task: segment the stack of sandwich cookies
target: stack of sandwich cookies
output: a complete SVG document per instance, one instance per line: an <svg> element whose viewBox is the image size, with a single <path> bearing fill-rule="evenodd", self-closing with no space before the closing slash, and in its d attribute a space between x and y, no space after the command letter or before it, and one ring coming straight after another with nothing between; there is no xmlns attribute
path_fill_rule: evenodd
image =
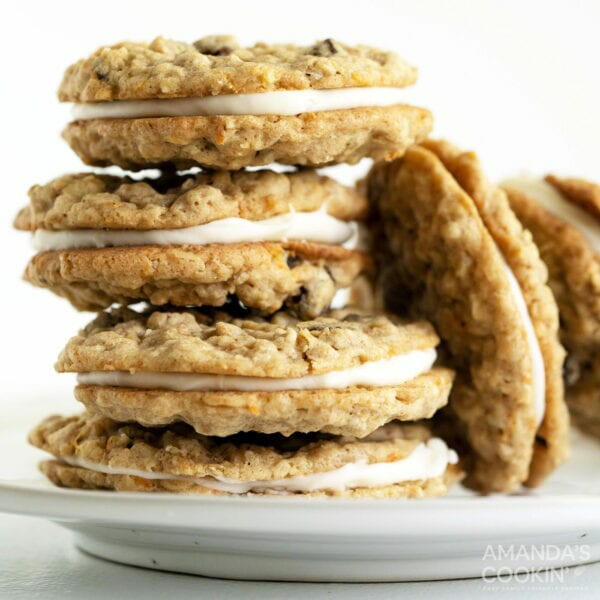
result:
<svg viewBox="0 0 600 600"><path fill-rule="evenodd" d="M211 314L200 309L174 312L152 311L140 314L124 309L102 314L68 343L57 364L58 371L74 371L80 375L76 396L88 409L82 417L46 419L31 435L31 442L55 455L57 459L44 464L43 471L54 481L65 486L206 493L309 493L352 496L411 497L441 494L460 477L456 454L440 439L432 437L426 425L413 422L428 419L447 402L454 374L451 370L434 366L438 338L427 322L400 323L382 315L373 317L345 309L308 321L301 321L284 312L268 317L236 318L224 313Z"/></svg>
<svg viewBox="0 0 600 600"><path fill-rule="evenodd" d="M531 232L540 250L541 256L548 268L550 285L558 303L561 319L561 339L568 353L565 369L566 396L574 421L583 429L600 437L600 312L600 185L578 179L565 179L550 175L543 179L528 177L517 177L503 182L513 209L521 221Z"/></svg>
<svg viewBox="0 0 600 600"><path fill-rule="evenodd" d="M379 226L385 235L386 253L382 278L390 308L413 317L418 316L430 319L444 342L450 364L457 369L457 380L450 397L448 416L455 418L453 430L463 436L471 458L466 483L481 491L512 491L522 484L537 486L567 457L568 416L563 402L562 367L564 352L558 340L558 310L546 282L547 272L529 233L524 230L510 208L504 193L487 182L474 153L463 153L448 143L431 141L410 149L402 159L374 166L367 182L369 196L379 214Z"/></svg>
<svg viewBox="0 0 600 600"><path fill-rule="evenodd" d="M264 170L202 173L191 176L166 175L158 179L138 180L90 173L65 176L30 190L30 204L17 215L16 228L33 231L33 243L39 252L29 263L24 278L69 299L78 310L101 310L115 303L146 301L155 304L222 306L233 298L250 308L269 314L284 307L310 319L329 307L337 292L349 288L356 277L369 268L370 258L357 248L361 242L358 222L366 216L366 200L357 192L311 170L283 173Z"/></svg>
<svg viewBox="0 0 600 600"><path fill-rule="evenodd" d="M233 37L213 36L189 44L158 38L149 44L128 42L102 48L68 68L59 90L59 100L74 103L74 118L62 135L86 164L101 166L114 164L132 170L167 164L184 169L197 165L215 169L237 169L276 162L293 165L318 166L343 162L354 163L366 156L380 160L400 156L409 145L426 137L433 123L429 111L407 105L405 89L416 81L417 71L394 54L363 46L351 47L329 38L310 46L256 44L242 49Z"/></svg>
<svg viewBox="0 0 600 600"><path fill-rule="evenodd" d="M26 268L25 279L68 299L79 310L105 311L66 345L56 369L79 374L75 395L87 411L77 417L49 417L32 432L30 442L55 456L40 468L56 485L79 488L221 494L292 494L361 497L419 497L440 495L463 476L456 453L431 432L430 420L447 402L455 374L435 364L438 338L431 325L421 320L403 321L357 308L330 310L363 300L364 281L372 279L372 260L363 248L360 222L368 216L365 196L309 169L285 172L243 169L273 162L310 167L356 161L362 158L392 159L431 130L431 113L405 104L405 87L415 82L417 72L395 55L366 47L350 47L328 39L308 47L260 44L241 49L232 38L216 36L189 45L160 38L149 44L125 43L103 48L68 69L59 92L60 100L74 103L74 118L63 135L86 164L137 170L159 166L161 176L137 178L87 173L68 175L30 190L30 204L17 215L15 227L32 233L37 253ZM191 166L214 170L176 173ZM126 306L144 302L137 312Z"/></svg>

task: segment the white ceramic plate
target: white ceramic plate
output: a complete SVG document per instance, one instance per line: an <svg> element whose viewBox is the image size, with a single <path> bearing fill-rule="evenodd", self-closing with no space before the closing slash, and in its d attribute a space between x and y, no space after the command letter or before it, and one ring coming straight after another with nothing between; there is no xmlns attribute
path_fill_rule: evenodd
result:
<svg viewBox="0 0 600 600"><path fill-rule="evenodd" d="M553 568L600 560L600 444L576 434L573 461L558 472L542 489L528 495L477 497L459 489L446 498L410 501L352 501L246 497L211 498L64 490L53 487L36 471L35 462L44 455L24 443L26 431L49 411L50 402L21 401L10 404L13 415L0 423L0 510L48 518L75 532L75 544L90 553L111 560L145 567L227 578L316 581L389 581L475 577L514 570ZM54 412L76 412L77 406L71 401L53 402Z"/></svg>

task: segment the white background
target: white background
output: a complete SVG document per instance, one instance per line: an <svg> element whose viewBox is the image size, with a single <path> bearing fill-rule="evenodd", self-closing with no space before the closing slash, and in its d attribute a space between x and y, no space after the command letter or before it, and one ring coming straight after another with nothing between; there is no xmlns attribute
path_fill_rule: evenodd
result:
<svg viewBox="0 0 600 600"><path fill-rule="evenodd" d="M572 174L600 179L598 156L600 90L598 61L600 57L600 3L595 1L472 0L334 1L175 1L22 1L4 2L2 13L0 100L2 108L0 148L2 153L2 185L0 205L2 280L2 322L0 346L3 408L14 410L31 396L52 398L58 392L70 393L71 378L52 374L52 363L69 336L92 317L74 311L66 302L20 281L20 275L31 252L26 234L14 232L9 226L18 208L25 203L28 186L83 167L58 134L68 119L68 108L59 104L54 94L66 66L100 46L127 39L148 40L159 34L189 42L211 33L234 33L246 44L257 40L308 43L329 36L349 43L360 42L395 50L420 69L420 81L407 92L407 100L431 108L436 118L435 134L479 153L489 174L497 179L519 172ZM354 172L342 167L336 172L346 180Z"/></svg>

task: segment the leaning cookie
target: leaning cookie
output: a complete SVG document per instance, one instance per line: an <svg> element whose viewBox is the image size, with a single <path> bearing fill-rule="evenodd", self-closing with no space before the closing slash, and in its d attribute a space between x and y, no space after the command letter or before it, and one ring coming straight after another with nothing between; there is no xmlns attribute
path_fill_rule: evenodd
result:
<svg viewBox="0 0 600 600"><path fill-rule="evenodd" d="M59 90L60 100L74 103L74 118L62 135L85 163L99 166L114 164L130 170L169 164L181 169L199 165L219 169L237 169L276 162L295 165L318 166L343 162L354 163L366 156L380 160L400 156L409 145L424 138L431 129L433 119L427 110L407 105L404 87L416 82L416 70L394 54L363 46L351 47L330 39L308 46L258 44L243 49L229 36L211 36L190 44L157 38L151 44L127 42L102 48L68 68Z"/></svg>
<svg viewBox="0 0 600 600"><path fill-rule="evenodd" d="M147 429L135 424L121 424L106 418L84 414L79 417L48 417L31 433L29 439L32 444L54 455L57 459L42 462L40 468L53 483L62 487L142 492L166 492L186 494L265 494L362 498L413 498L443 495L461 476L456 454L440 438L432 438L425 427L389 425L364 439L298 435L290 437L243 434L229 438L216 438L200 435L182 425L159 429Z"/></svg>
<svg viewBox="0 0 600 600"><path fill-rule="evenodd" d="M90 174L69 175L30 189L30 205L21 210L14 223L17 228L32 231L37 254L29 263L24 278L69 299L78 309L99 310L115 302L132 304L143 299L155 304L220 306L235 298L246 306L269 314L285 306L306 317L316 316L329 306L336 292L351 285L357 276L369 267L368 255L358 250L358 224L366 213L366 200L353 190L310 170L282 174L267 170L254 172L218 172L135 181L125 177Z"/></svg>
<svg viewBox="0 0 600 600"><path fill-rule="evenodd" d="M557 301L561 317L561 338L568 352L565 374L568 402L576 423L590 431L599 432L600 412L600 379L597 374L597 366L600 350L600 241L600 186L578 179L562 179L549 175L544 181L529 177L509 179L503 183L514 211L533 236L549 272L549 282Z"/></svg>
<svg viewBox="0 0 600 600"><path fill-rule="evenodd" d="M568 417L564 406L561 374L563 351L558 341L558 320L556 306L546 283L546 270L529 235L524 231L510 209L503 193L486 182L474 154L463 154L447 143L428 142L426 146L411 148L403 159L375 167L368 178L369 196L380 212L380 225L385 230L391 260L384 279L388 298L397 309L430 318L447 347L451 364L457 369L457 381L450 397L450 407L461 423L474 457L467 483L483 491L510 491L522 484L537 485L564 460L567 452Z"/></svg>
<svg viewBox="0 0 600 600"><path fill-rule="evenodd" d="M446 404L454 375L448 368L433 368L438 338L426 322L397 323L384 316L370 316L347 310L335 311L311 321L300 321L284 313L267 318L234 318L224 313L212 314L196 311L137 313L123 309L101 315L67 344L56 365L59 372L77 372L79 384L74 393L89 411L120 421L133 421L152 428L183 421L203 435L227 436L243 431L290 435L296 432L323 432L361 437L394 419L405 421L427 419Z"/></svg>

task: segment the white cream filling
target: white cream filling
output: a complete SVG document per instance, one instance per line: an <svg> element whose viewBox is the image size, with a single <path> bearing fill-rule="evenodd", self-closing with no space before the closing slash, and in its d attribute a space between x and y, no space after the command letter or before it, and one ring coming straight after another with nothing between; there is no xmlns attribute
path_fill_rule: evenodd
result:
<svg viewBox="0 0 600 600"><path fill-rule="evenodd" d="M545 413L545 368L542 354L532 321L527 306L526 302L519 284L514 274L508 265L504 262L508 283L519 314L526 333L526 340L529 351L530 359L532 367L532 383L534 398L534 407L537 427L541 424Z"/></svg>
<svg viewBox="0 0 600 600"><path fill-rule="evenodd" d="M581 233L596 252L600 253L600 222L586 211L575 204L567 200L550 184L542 179L531 177L515 177L502 182L502 186L519 191L536 200L551 214L561 219Z"/></svg>
<svg viewBox="0 0 600 600"><path fill-rule="evenodd" d="M330 215L323 208L315 211L301 212L294 211L259 221L255 221L239 218L226 218L196 226L177 229L135 230L96 230L90 229L53 231L42 229L36 230L31 239L36 251L60 250L71 248L102 248L112 246L163 245L172 245L192 244L197 245L271 241L278 242L297 240L342 245L349 249L355 249L360 243L359 228L357 222L345 222Z"/></svg>
<svg viewBox="0 0 600 600"><path fill-rule="evenodd" d="M312 389L339 389L357 385L380 386L400 385L430 370L436 358L435 347L425 350L416 350L386 359L368 362L356 367L315 375L310 375L294 378L278 378L188 373L131 372L117 371L97 371L77 374L79 384L152 389L166 389L176 391L204 391L217 390L254 392L259 391L305 390Z"/></svg>
<svg viewBox="0 0 600 600"><path fill-rule="evenodd" d="M232 94L202 97L163 99L125 100L73 104L72 116L74 120L113 118L170 117L183 116L238 115L295 115L303 113L356 108L371 106L387 106L404 103L406 98L405 88L391 87L355 87L357 88L290 90L243 94Z"/></svg>
<svg viewBox="0 0 600 600"><path fill-rule="evenodd" d="M108 474L136 476L147 479L174 480L188 481L215 490L237 494L242 494L252 491L310 492L321 490L341 491L362 487L371 488L385 486L403 482L434 478L443 475L449 464L456 464L458 460L457 454L446 446L444 441L438 438L432 438L425 443L421 443L406 458L392 462L368 464L364 461L347 464L340 468L332 471L290 477L282 479L246 481L222 477L196 477L180 476L164 473L149 472L94 463L74 457L61 457L62 461L70 465Z"/></svg>
<svg viewBox="0 0 600 600"><path fill-rule="evenodd" d="M350 302L352 295L352 291L350 287L346 287L337 290L334 295L330 303L330 309L334 310L343 308L347 306Z"/></svg>

